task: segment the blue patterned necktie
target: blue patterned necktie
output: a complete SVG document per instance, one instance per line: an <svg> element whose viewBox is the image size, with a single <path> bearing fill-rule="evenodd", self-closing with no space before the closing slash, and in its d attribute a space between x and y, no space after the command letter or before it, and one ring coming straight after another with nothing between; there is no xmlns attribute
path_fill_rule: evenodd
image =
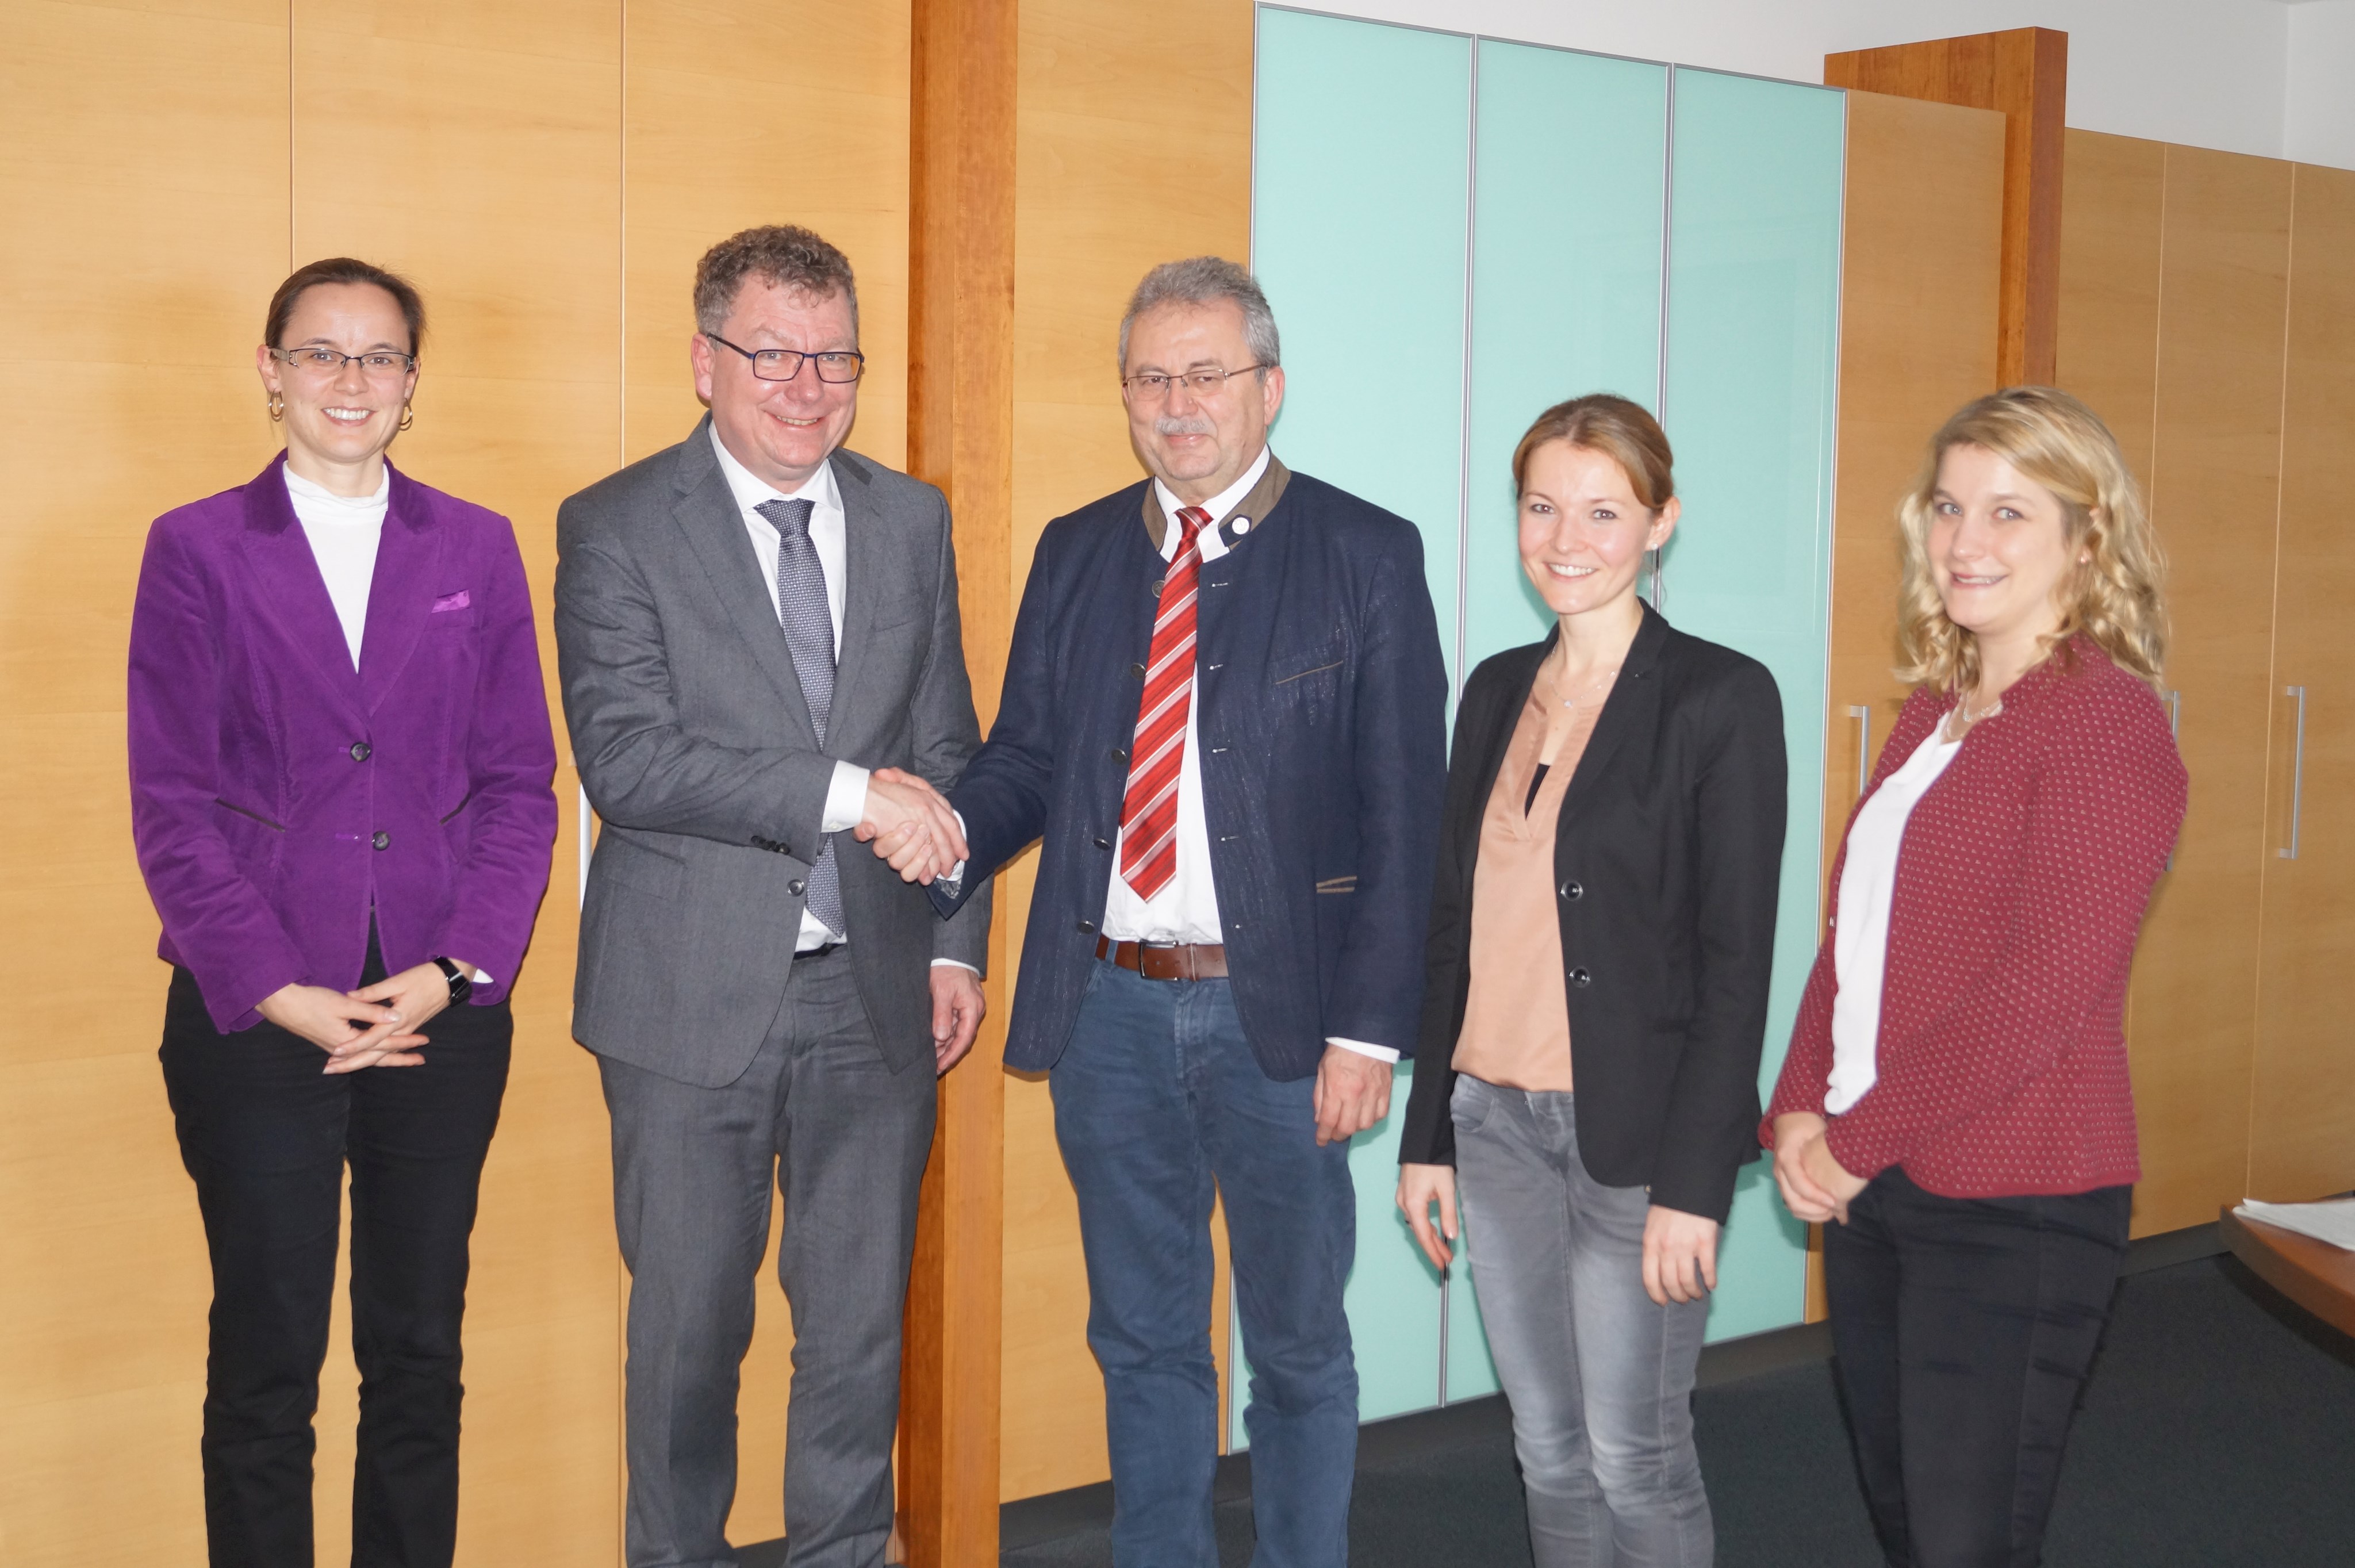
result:
<svg viewBox="0 0 2355 1568"><path fill-rule="evenodd" d="M779 614L817 741L823 745L826 737L837 670L833 625L823 566L808 531L815 503L805 497L762 502L755 509L776 528L781 539L775 575ZM827 835L805 880L806 909L838 937L846 932L833 835Z"/></svg>

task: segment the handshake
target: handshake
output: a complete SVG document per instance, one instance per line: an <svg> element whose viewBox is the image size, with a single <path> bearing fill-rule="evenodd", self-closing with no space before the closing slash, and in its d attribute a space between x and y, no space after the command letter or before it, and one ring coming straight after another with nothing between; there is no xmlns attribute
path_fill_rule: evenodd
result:
<svg viewBox="0 0 2355 1568"><path fill-rule="evenodd" d="M858 841L871 843L878 858L887 860L904 880L929 885L935 878L947 876L970 856L968 847L956 817L944 798L926 780L892 767L875 770L869 776L862 817L853 832Z"/></svg>

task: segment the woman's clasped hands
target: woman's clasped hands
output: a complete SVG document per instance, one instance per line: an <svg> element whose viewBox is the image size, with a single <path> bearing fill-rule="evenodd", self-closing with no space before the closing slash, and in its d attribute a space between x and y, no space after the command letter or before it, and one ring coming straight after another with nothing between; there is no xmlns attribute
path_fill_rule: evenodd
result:
<svg viewBox="0 0 2355 1568"><path fill-rule="evenodd" d="M1842 1168L1828 1148L1826 1118L1814 1113L1794 1112L1775 1117L1774 1176L1785 1204L1796 1217L1809 1223L1848 1222L1849 1203L1869 1183Z"/></svg>
<svg viewBox="0 0 2355 1568"><path fill-rule="evenodd" d="M323 1072L333 1076L378 1066L404 1067L423 1064L418 1048L429 1043L421 1028L450 1004L450 983L437 965L428 962L348 994L318 986L289 984L263 1000L257 1008L265 1019L319 1046L330 1058Z"/></svg>

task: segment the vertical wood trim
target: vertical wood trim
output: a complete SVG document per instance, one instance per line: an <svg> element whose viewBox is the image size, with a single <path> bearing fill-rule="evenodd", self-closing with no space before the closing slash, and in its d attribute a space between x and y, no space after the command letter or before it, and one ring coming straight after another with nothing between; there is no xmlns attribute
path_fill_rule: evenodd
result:
<svg viewBox="0 0 2355 1568"><path fill-rule="evenodd" d="M1017 23L1017 0L912 0L911 64L909 471L944 491L954 517L966 658L985 727L995 715L1010 633ZM1001 1357L1005 1010L1010 995L1005 917L992 932L988 1019L969 1060L941 1082L937 1132L923 1183L907 1316L901 1413L900 1511L908 1563L921 1568L994 1562L998 1554L999 1394Z"/></svg>
<svg viewBox="0 0 2355 1568"><path fill-rule="evenodd" d="M2007 116L2003 212L2001 307L1998 328L1997 378L2002 384L2049 384L2054 378L2059 315L2060 254L2068 35L2050 29L2031 27L1827 55L1824 80L1829 85L1999 112Z"/></svg>

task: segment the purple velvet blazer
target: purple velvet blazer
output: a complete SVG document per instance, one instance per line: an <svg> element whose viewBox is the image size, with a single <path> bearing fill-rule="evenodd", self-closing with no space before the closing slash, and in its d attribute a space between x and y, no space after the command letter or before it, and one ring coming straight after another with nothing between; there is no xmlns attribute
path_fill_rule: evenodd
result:
<svg viewBox="0 0 2355 1568"><path fill-rule="evenodd" d="M472 999L485 1006L504 998L517 976L548 880L557 822L552 739L525 571L507 520L393 472L357 672L283 481L282 454L251 483L165 514L151 527L135 600L129 655L128 732L133 823L139 863L163 923L159 956L191 969L217 1027L227 1033L256 1023L258 1003L290 982L352 989L361 976L372 911L389 973L453 955L494 976Z"/></svg>

